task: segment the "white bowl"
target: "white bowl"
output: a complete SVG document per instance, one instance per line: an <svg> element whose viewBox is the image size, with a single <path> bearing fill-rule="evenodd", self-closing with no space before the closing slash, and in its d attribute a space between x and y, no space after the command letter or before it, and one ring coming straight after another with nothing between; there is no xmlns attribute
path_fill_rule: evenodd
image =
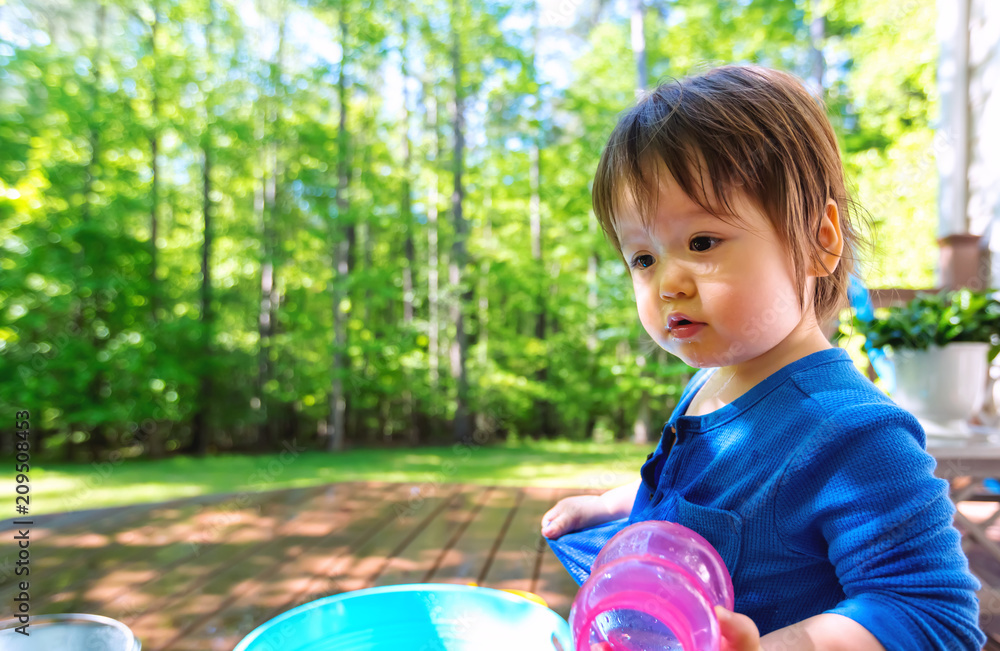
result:
<svg viewBox="0 0 1000 651"><path fill-rule="evenodd" d="M116 620L99 615L71 613L31 616L28 623L27 636L15 631L16 627L23 626L17 618L0 621L0 649L7 651L89 651L97 649L104 651L140 651L141 643L126 625Z"/></svg>

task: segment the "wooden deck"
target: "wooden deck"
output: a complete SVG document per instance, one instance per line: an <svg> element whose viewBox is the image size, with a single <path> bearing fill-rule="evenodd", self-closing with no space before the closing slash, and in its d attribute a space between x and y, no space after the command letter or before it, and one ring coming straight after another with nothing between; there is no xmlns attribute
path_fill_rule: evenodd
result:
<svg viewBox="0 0 1000 651"><path fill-rule="evenodd" d="M249 494L215 495L168 502L34 517L31 533L31 613L86 612L102 614L127 623L141 640L144 650L229 651L253 628L285 610L327 595L373 586L420 582L476 583L488 587L524 590L538 594L565 618L577 588L538 534L540 516L561 497L589 492L576 489L508 488L457 485L369 483L343 483ZM973 569L985 584L981 596L983 628L994 638L985 648L1000 651L1000 566L974 545L967 550ZM0 595L9 605L16 591L9 546L3 561ZM981 522L997 504L963 503L962 511ZM8 533L12 526L8 519L0 527ZM989 533L1000 539L995 526Z"/></svg>

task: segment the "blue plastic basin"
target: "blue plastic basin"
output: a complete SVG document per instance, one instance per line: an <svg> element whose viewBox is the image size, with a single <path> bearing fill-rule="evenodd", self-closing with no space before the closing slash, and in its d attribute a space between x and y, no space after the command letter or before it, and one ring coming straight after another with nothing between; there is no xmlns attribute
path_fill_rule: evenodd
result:
<svg viewBox="0 0 1000 651"><path fill-rule="evenodd" d="M359 590L316 600L291 609L256 628L235 647L234 651L464 651L491 649L514 651L571 651L569 624L552 610L516 595L488 588L449 584L410 584Z"/></svg>

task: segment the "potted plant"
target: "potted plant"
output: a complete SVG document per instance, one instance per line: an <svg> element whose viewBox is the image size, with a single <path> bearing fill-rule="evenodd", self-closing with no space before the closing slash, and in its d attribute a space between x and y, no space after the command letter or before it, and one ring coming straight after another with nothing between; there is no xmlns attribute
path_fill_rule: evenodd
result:
<svg viewBox="0 0 1000 651"><path fill-rule="evenodd" d="M891 394L895 402L921 419L941 424L956 421L966 421L982 407L989 364L1000 351L1000 303L993 296L993 291L960 290L935 293L920 293L906 305L885 308L868 321L853 312L847 328L865 336L869 347L883 349L895 366L895 388Z"/></svg>

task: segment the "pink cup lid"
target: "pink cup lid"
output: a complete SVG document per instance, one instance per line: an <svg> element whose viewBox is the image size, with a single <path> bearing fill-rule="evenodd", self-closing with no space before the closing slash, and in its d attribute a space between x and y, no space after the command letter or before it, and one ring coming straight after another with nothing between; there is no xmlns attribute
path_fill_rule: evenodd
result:
<svg viewBox="0 0 1000 651"><path fill-rule="evenodd" d="M653 556L673 562L687 570L697 581L714 605L721 605L731 611L734 607L734 591L730 574L722 558L711 544L695 531L676 523L667 521L650 520L635 523L618 532L602 549L593 563L591 573L597 572L600 567L620 558L628 556Z"/></svg>
<svg viewBox="0 0 1000 651"><path fill-rule="evenodd" d="M630 649L645 648L640 640L660 636L671 649L682 648L686 651L718 651L720 642L718 623L713 606L721 605L729 610L734 609L734 592L730 575L722 558L707 540L687 527L668 521L642 521L626 527L606 544L593 563L590 576L581 588L573 604L570 619L577 650L588 651L592 635L615 648Z"/></svg>

